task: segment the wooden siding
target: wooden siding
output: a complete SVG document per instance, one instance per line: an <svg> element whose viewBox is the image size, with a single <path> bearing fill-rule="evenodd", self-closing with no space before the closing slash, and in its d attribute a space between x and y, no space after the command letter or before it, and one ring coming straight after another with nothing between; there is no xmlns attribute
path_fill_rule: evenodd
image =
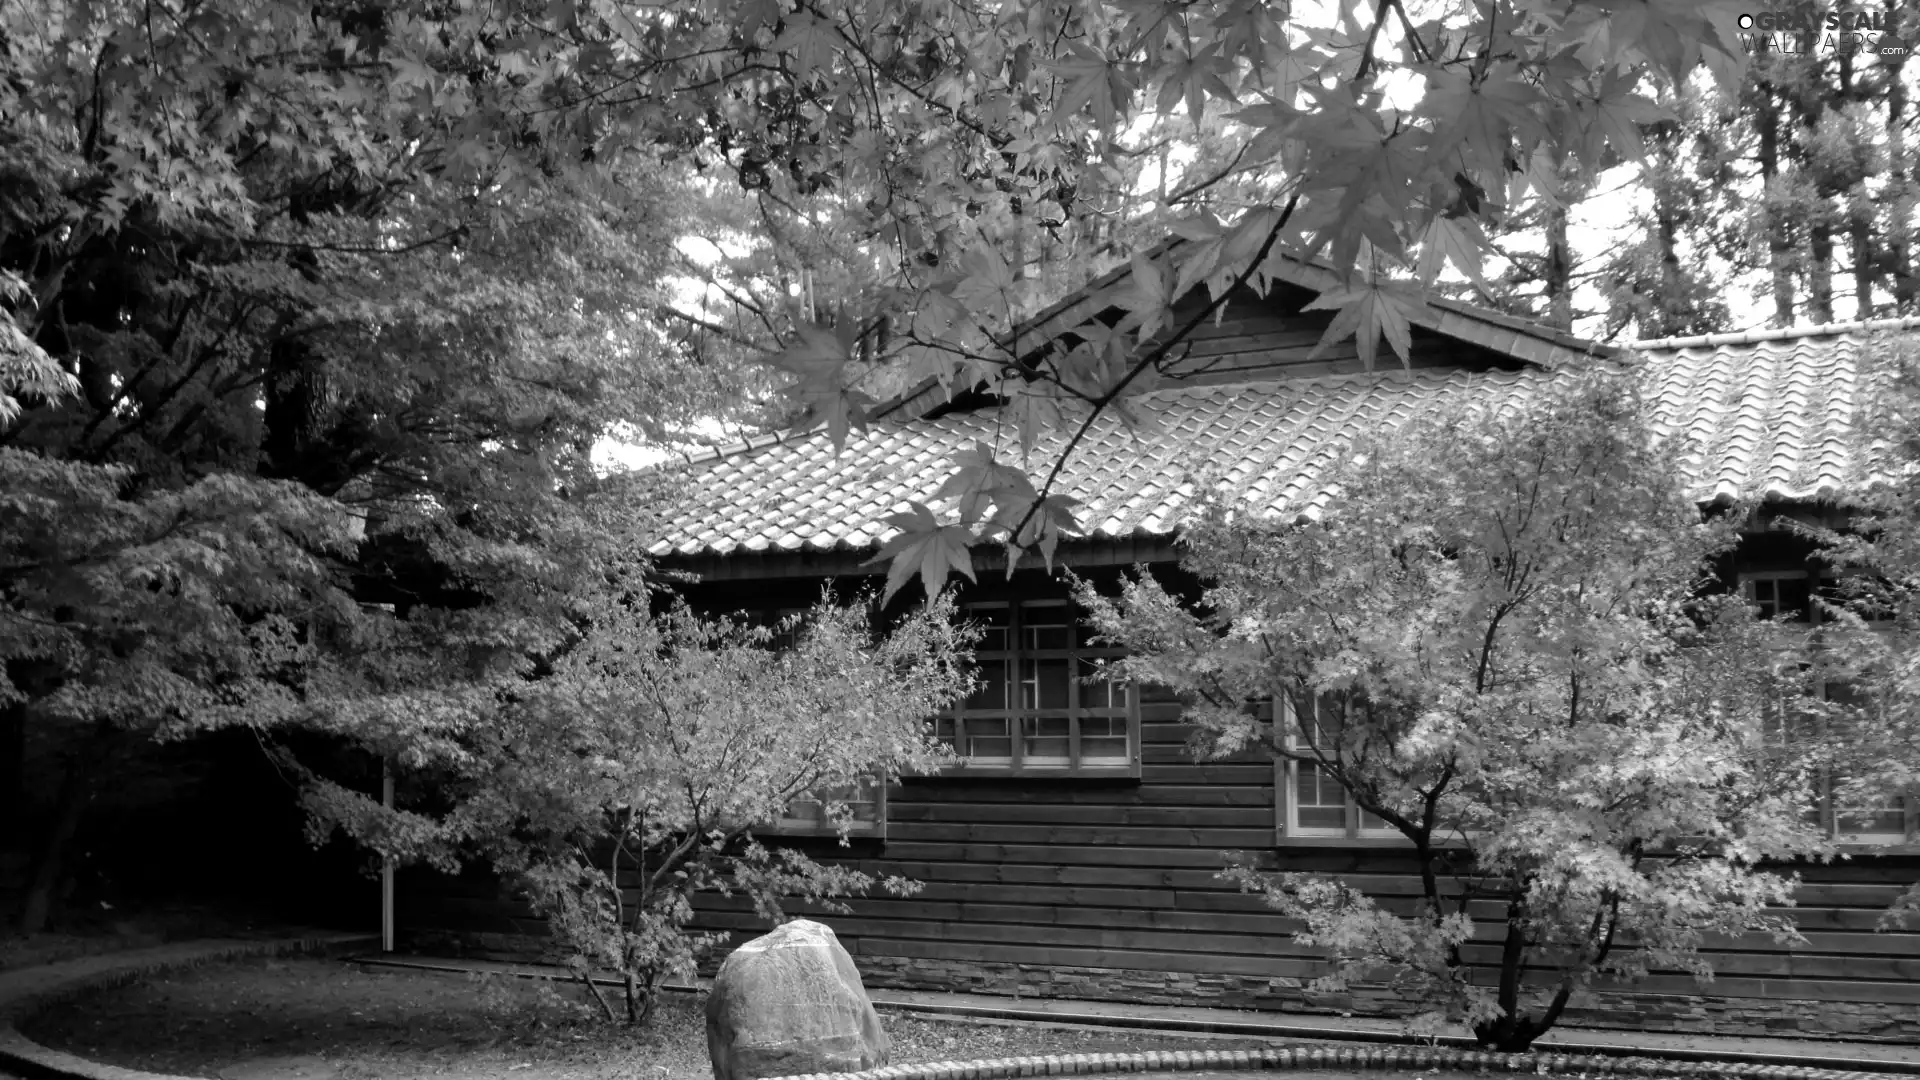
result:
<svg viewBox="0 0 1920 1080"><path fill-rule="evenodd" d="M874 873L902 875L924 883L916 896L855 899L852 914L825 916L855 956L1305 979L1324 973L1324 963L1290 937L1300 926L1216 878L1224 850L1244 850L1268 867L1338 873L1391 908L1409 911L1420 889L1410 857L1392 848L1275 848L1273 768L1261 761L1196 764L1189 757L1178 704L1161 695L1142 695L1143 766L1140 781L1023 781L937 778L904 782L890 794L888 838L844 850L821 844L814 852ZM1658 972L1633 987L1635 993L1685 995L1707 992L1729 998L1920 1004L1920 933L1877 933L1876 920L1907 883L1920 878L1920 855L1861 858L1799 869L1805 879L1794 915L1808 940L1788 948L1764 938L1710 939L1706 953L1717 975L1705 988L1683 973ZM479 877L458 884L415 877L404 891L406 925L516 933L541 933L541 922ZM701 902L700 926L735 931L740 940L768 929L742 898L708 897ZM1482 925L1468 956L1489 964L1496 958L1501 905L1482 901L1471 909Z"/></svg>
<svg viewBox="0 0 1920 1080"><path fill-rule="evenodd" d="M941 777L908 780L890 789L886 839L856 839L845 849L820 839L794 842L817 856L924 883L916 896L856 898L851 914L824 916L856 957L1305 980L1325 971L1316 954L1291 940L1299 926L1217 878L1225 851L1243 850L1265 867L1338 873L1391 909L1410 913L1420 889L1411 856L1395 846L1276 846L1274 768L1265 758L1196 764L1187 748L1191 731L1172 697L1148 687L1141 695L1142 774L1136 779ZM1711 939L1705 951L1718 976L1705 987L1683 973L1661 971L1633 986L1634 993L1775 1001L1816 1000L1904 1005L1920 1004L1920 932L1877 933L1878 916L1920 873L1920 853L1872 854L1796 868L1804 880L1793 915L1807 940L1788 948L1767 938ZM400 887L402 927L518 934L542 933L542 923L480 876L452 880L414 872ZM751 583L717 583L688 590L696 607L804 606L820 594L818 578ZM748 936L768 929L741 898L708 897L702 900L700 925ZM1503 908L1485 901L1471 908L1482 927L1468 955L1481 963L1493 960ZM1009 586L1000 575L982 575L982 596L1041 596L1038 577L1023 572ZM1153 571L1178 592L1189 593L1194 582L1161 564ZM1795 551L1754 542L1753 557L1792 561ZM1094 571L1095 580L1111 580L1117 569Z"/></svg>
<svg viewBox="0 0 1920 1080"><path fill-rule="evenodd" d="M1334 313L1326 310L1303 310L1314 294L1296 286L1277 284L1265 298L1246 292L1228 304L1226 319L1204 322L1182 343L1165 372L1165 386L1244 382L1357 373L1365 370L1352 338L1315 351ZM1413 328L1408 367L1421 368L1511 369L1522 366L1518 359L1422 328ZM1402 363L1385 342L1379 344L1375 363L1382 368L1400 368ZM1198 304L1189 302L1176 311L1176 318L1190 318Z"/></svg>

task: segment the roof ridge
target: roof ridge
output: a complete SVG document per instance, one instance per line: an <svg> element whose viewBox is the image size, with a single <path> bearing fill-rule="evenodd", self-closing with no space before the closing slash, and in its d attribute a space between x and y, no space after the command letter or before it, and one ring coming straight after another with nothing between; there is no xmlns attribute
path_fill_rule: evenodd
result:
<svg viewBox="0 0 1920 1080"><path fill-rule="evenodd" d="M1920 315L1877 319L1822 323L1806 326L1756 329L1642 340L1628 343L1625 348L1640 351L1706 347L1747 344L1807 337L1831 336L1854 332L1882 330L1920 329Z"/></svg>
<svg viewBox="0 0 1920 1080"><path fill-rule="evenodd" d="M1329 372L1306 376L1294 376L1282 378L1265 378L1251 377L1237 381L1207 382L1181 385L1177 378L1170 377L1140 397L1150 397L1158 394L1178 392L1186 393L1213 392L1249 387L1298 389L1319 386L1335 386L1387 378L1410 381L1428 377L1443 378L1465 374L1469 376L1500 374L1520 375L1523 371L1480 370L1453 366L1412 368L1401 365L1377 367L1371 371Z"/></svg>
<svg viewBox="0 0 1920 1080"><path fill-rule="evenodd" d="M677 449L671 453L682 459L681 464L691 465L754 451L802 437L823 429L827 425L823 422L817 422L808 426L791 428L755 435L751 435L726 443L710 443L696 451ZM662 459L662 463L670 461L670 457Z"/></svg>

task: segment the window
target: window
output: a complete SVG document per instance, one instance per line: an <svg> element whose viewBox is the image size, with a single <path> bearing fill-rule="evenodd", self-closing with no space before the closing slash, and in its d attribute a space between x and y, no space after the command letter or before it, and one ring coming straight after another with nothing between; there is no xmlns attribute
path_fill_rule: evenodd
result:
<svg viewBox="0 0 1920 1080"><path fill-rule="evenodd" d="M1743 594L1750 603L1758 607L1760 616L1767 619L1783 618L1793 621L1808 621L1811 616L1811 579L1805 571L1766 571L1744 573L1739 576Z"/></svg>
<svg viewBox="0 0 1920 1080"><path fill-rule="evenodd" d="M1920 836L1920 796L1894 791L1876 797L1843 801L1844 776L1824 766L1814 772L1808 818L1843 843L1878 844L1906 843ZM1819 610L1811 601L1816 592L1812 575L1804 571L1768 571L1741 574L1740 583L1744 596L1758 607L1762 617L1783 617L1806 622L1818 622ZM1802 725L1827 722L1801 710L1783 709L1776 729L1768 733L1769 742L1790 749L1798 730L1812 736ZM1868 705L1849 683L1823 682L1818 692L1825 700L1852 705ZM1830 600L1839 600L1838 582L1828 579L1820 581L1818 594ZM1891 627L1885 618L1873 618L1870 611L1869 626Z"/></svg>
<svg viewBox="0 0 1920 1080"><path fill-rule="evenodd" d="M790 801L783 816L762 831L776 834L837 836L840 832L826 814L826 800L840 799L846 802L852 817L847 833L851 836L884 836L886 817L886 785L879 783L877 777L863 777L853 785L818 793L821 797L802 797Z"/></svg>
<svg viewBox="0 0 1920 1080"><path fill-rule="evenodd" d="M826 803L836 800L845 801L852 816L847 836L885 836L886 786L875 777L864 777L852 785L819 791L791 800L779 818L758 828L770 835L809 835L838 836L840 831L827 816ZM750 625L769 627L773 632L767 647L776 651L791 649L798 643L799 621L807 609L792 607L749 609L737 614Z"/></svg>
<svg viewBox="0 0 1920 1080"><path fill-rule="evenodd" d="M962 613L984 626L976 653L978 688L963 704L935 719L938 736L966 759L950 772L966 774L1048 774L1138 776L1139 758L1138 716L1134 692L1127 683L1098 677L1097 661L1122 656L1121 650L1091 647L1092 629L1082 624L1072 603L1063 599L967 604Z"/></svg>
<svg viewBox="0 0 1920 1080"><path fill-rule="evenodd" d="M1280 832L1283 841L1316 838L1344 840L1402 838L1402 834L1378 816L1360 809L1346 790L1325 767L1308 761L1276 759L1276 787L1280 797ZM1347 699L1343 694L1284 699L1280 719L1288 733L1287 741L1290 748L1331 747L1338 739L1346 718Z"/></svg>
<svg viewBox="0 0 1920 1080"><path fill-rule="evenodd" d="M1897 791L1869 794L1864 797L1848 795L1844 790L1845 775L1829 770L1822 770L1816 781L1816 795L1822 822L1833 836L1843 842L1874 844L1904 843L1914 839L1920 822L1920 798ZM1822 689L1826 700L1872 709L1872 704L1850 684L1828 682Z"/></svg>

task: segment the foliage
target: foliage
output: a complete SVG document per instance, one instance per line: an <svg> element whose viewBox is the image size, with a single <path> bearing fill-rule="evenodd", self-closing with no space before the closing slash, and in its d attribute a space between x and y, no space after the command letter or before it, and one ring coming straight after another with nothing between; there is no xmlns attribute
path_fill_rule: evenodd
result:
<svg viewBox="0 0 1920 1080"><path fill-rule="evenodd" d="M444 809L385 810L368 796L315 777L305 798L316 836L341 828L384 856L451 869L470 859L486 859L533 901L579 974L609 969L626 975L628 1018L644 1018L663 979L691 975L695 959L726 935L688 932L695 891L742 892L767 921L781 922L786 897L822 904L878 884L899 893L912 885L814 861L793 848L768 849L755 839L795 798L816 798L844 838L851 823L846 793L865 776L883 783L937 766L948 752L933 737L928 717L966 691L969 678L956 664L968 643L947 599L914 611L877 638L865 608L821 601L803 619L776 628L796 638L791 648L775 649L775 629L698 617L679 605L655 617L640 596L614 590L591 609L584 637L553 661L550 675L523 687L416 763L431 774ZM395 717L386 732L396 752L420 752L415 724Z"/></svg>
<svg viewBox="0 0 1920 1080"><path fill-rule="evenodd" d="M689 113L724 87L723 123L687 126L688 153L735 167L741 185L797 222L825 202L836 267L855 268L838 305L806 304L789 316L833 324L843 343L824 352L803 328L773 323L759 300L747 309L765 332L755 345L792 348L799 396L839 439L869 411L858 396L934 379L951 388L981 387L1005 397L1029 447L1041 429L1075 426L1149 388L1154 367L1231 295L1267 287L1266 260L1280 254L1322 256L1347 279L1322 300L1336 309L1329 340L1352 334L1365 361L1382 356L1381 337L1405 360L1405 315L1452 270L1510 309L1528 308L1514 290L1540 280L1547 319L1569 324L1573 281L1595 277L1610 305L1608 331L1659 335L1725 328L1729 315L1713 289L1721 269L1766 273L1780 321L1833 318L1836 269L1851 269L1860 318L1914 307L1911 64L1864 45L1917 32L1908 6L1888 0L1870 35L1740 33L1741 5L1653 0L1383 3L1355 0L1306 5L1095 0L974 10L912 0L709 0L649 41L637 82L699 92L673 99ZM1031 552L1068 534L1037 509L1050 487L1038 477L1014 524L964 517L955 501L896 523L908 538L891 556L904 581L918 568L930 588L963 563L923 553L952 546L942 530ZM1575 274L1564 208L1607 169L1638 162L1645 235ZM1053 349L1023 333L1028 318L1069 283L1131 260L1136 272L1094 298L1111 332ZM1543 220L1549 243L1537 258L1506 241ZM725 57L676 77L674 57ZM1486 255L1505 255L1506 271L1482 285ZM1169 229L1185 243L1154 246ZM962 488L979 479L959 463Z"/></svg>
<svg viewBox="0 0 1920 1080"><path fill-rule="evenodd" d="M1640 167L1639 185L1645 197L1635 206L1627 237L1601 269L1610 306L1605 321L1608 337L1631 325L1641 339L1718 332L1732 328L1725 293L1730 287L1717 277L1708 256L1721 250L1732 254L1738 243L1721 234L1737 230L1747 215L1723 118L1715 114L1713 94L1683 83L1669 96L1670 117L1649 127L1648 152Z"/></svg>
<svg viewBox="0 0 1920 1080"><path fill-rule="evenodd" d="M1734 0L1333 2L1295 13L1287 4L1106 0L967 6L936 0L699 0L662 7L596 2L321 7L309 18L263 0L205 0L145 6L73 0L40 21L16 3L7 36L17 78L0 97L0 112L30 118L13 142L50 178L31 197L74 208L38 215L15 243L48 250L50 262L10 256L6 266L92 265L78 256L130 230L247 229L402 206L417 191L436 212L380 241L402 250L484 218L494 200L581 183L670 154L802 212L804 199L831 192L836 233L854 240L844 264L866 266L840 304L801 308L846 333L806 334L769 313L767 333L808 355L799 392L844 432L866 418L853 384L882 362L900 367L894 383L986 384L1018 400L1026 439L1067 420L1046 402L1064 397L1116 408L1152 365L1241 286L1264 289L1276 253L1324 255L1349 281L1335 326L1392 345L1414 292L1401 281L1431 243L1472 262L1457 246L1525 201L1533 181L1513 163L1570 156L1595 169L1606 155L1639 156L1639 125L1656 116L1644 84L1682 80L1704 62L1724 88L1737 85L1743 55ZM1169 185L1157 211L1190 241L1152 256L1166 289L1116 288L1114 339L1038 355L1011 330L1062 277L1036 264L1083 260L1097 244L1128 241L1097 223L1136 201L1156 115L1205 130L1195 173ZM989 535L1032 550L1059 537L1041 482L1015 526ZM1213 298L1203 313L1176 312L1173 303L1201 284ZM42 296L29 321L62 310ZM937 575L953 560L920 560Z"/></svg>
<svg viewBox="0 0 1920 1080"><path fill-rule="evenodd" d="M1511 398L1436 409L1356 445L1333 481L1336 499L1323 515L1290 522L1252 518L1217 505L1192 533L1183 563L1207 583L1198 611L1143 578L1112 603L1081 589L1104 637L1129 649L1128 674L1182 691L1212 750L1254 747L1333 779L1359 808L1409 840L1422 891L1413 914L1387 909L1333 877L1234 870L1231 876L1307 922L1305 937L1337 961L1330 982L1391 975L1445 1016L1470 1023L1483 1044L1522 1049L1558 1018L1573 993L1599 978L1630 979L1655 968L1710 973L1698 949L1708 933L1793 935L1791 924L1767 909L1791 902L1793 879L1758 867L1765 860L1823 853L1825 839L1803 819L1809 759L1768 744L1785 698L1810 686L1805 647L1786 628L1756 621L1737 597L1713 593L1708 561L1732 547L1738 514L1703 521L1681 478L1682 448L1654 438L1627 376L1563 374L1524 403ZM1285 703L1270 724L1246 708L1256 698Z"/></svg>
<svg viewBox="0 0 1920 1080"><path fill-rule="evenodd" d="M1654 189L1692 189L1702 198L1674 200L1673 215L1695 250L1710 250L1738 275L1754 279L1756 297L1771 300L1775 326L1915 313L1920 291L1913 264L1915 182L1920 176L1914 132L1917 69L1908 52L1881 53L1882 42L1912 42L1920 33L1920 14L1897 0L1855 6L1828 22L1840 9L1795 0L1775 8L1774 25L1746 35L1754 51L1741 85L1699 95L1704 112L1682 119L1688 145L1655 180ZM1644 296L1657 325L1687 313L1662 297Z"/></svg>
<svg viewBox="0 0 1920 1080"><path fill-rule="evenodd" d="M702 415L727 415L743 385L725 368L676 351L654 325L677 179L648 147L589 170L516 120L515 71L476 52L470 15L438 5L323 5L310 11L257 0L143 4L0 2L0 489L8 507L0 522L0 725L9 811L23 777L16 748L29 725L70 749L28 899L27 926L43 922L63 833L100 783L101 744L240 723L262 730L318 717L351 738L345 717L374 703L423 719L425 739L527 653L550 650L571 631L572 592L644 526L645 484L611 485L594 473L592 447L611 429L660 439Z"/></svg>
<svg viewBox="0 0 1920 1080"><path fill-rule="evenodd" d="M1853 658L1850 675L1863 706L1849 717L1834 798L1843 805L1872 806L1893 794L1911 797L1920 792L1920 651L1914 647L1920 631L1920 344L1912 335L1887 332L1873 336L1862 350L1861 378L1877 392L1862 397L1870 403L1858 419L1862 456L1880 476L1856 503L1850 529L1825 532L1823 554L1842 570L1841 585L1824 610L1834 650ZM1890 910L1883 927L1911 921L1920 911L1920 883L1916 883Z"/></svg>

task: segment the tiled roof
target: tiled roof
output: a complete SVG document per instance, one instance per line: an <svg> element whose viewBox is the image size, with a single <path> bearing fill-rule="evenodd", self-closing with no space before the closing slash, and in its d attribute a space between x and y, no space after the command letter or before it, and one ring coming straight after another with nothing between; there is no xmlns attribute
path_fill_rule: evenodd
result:
<svg viewBox="0 0 1920 1080"><path fill-rule="evenodd" d="M1525 397L1559 373L1531 367L1520 371L1402 370L1156 391L1128 402L1150 424L1131 430L1113 415L1101 415L1069 459L1056 489L1084 502L1081 520L1089 536L1110 539L1168 536L1194 508L1203 477L1257 513L1300 513L1325 502L1324 477L1353 435L1393 424L1442 400ZM853 434L837 454L824 430L789 433L715 451L672 467L684 471L687 500L652 550L657 556L871 549L892 533L882 520L912 500L928 501L950 471L952 455L980 440L1017 460L1017 437L992 408L931 419L877 424ZM1697 448L1689 464L1700 500L1762 497L1795 501L1833 499L1865 479L1849 451L1848 427L1863 396L1855 370L1861 334L1818 329L1742 342L1687 339L1636 350L1634 364L1649 371L1656 424L1684 435ZM1068 436L1057 430L1043 438L1027 463L1036 475L1051 467Z"/></svg>
<svg viewBox="0 0 1920 1080"><path fill-rule="evenodd" d="M1702 499L1758 496L1790 501L1830 501L1871 482L1870 465L1858 459L1852 425L1858 410L1879 396L1860 369L1860 351L1869 333L1920 330L1920 318L1661 339L1635 344L1641 362L1654 373L1656 415L1668 431L1681 432L1696 449L1689 464Z"/></svg>

